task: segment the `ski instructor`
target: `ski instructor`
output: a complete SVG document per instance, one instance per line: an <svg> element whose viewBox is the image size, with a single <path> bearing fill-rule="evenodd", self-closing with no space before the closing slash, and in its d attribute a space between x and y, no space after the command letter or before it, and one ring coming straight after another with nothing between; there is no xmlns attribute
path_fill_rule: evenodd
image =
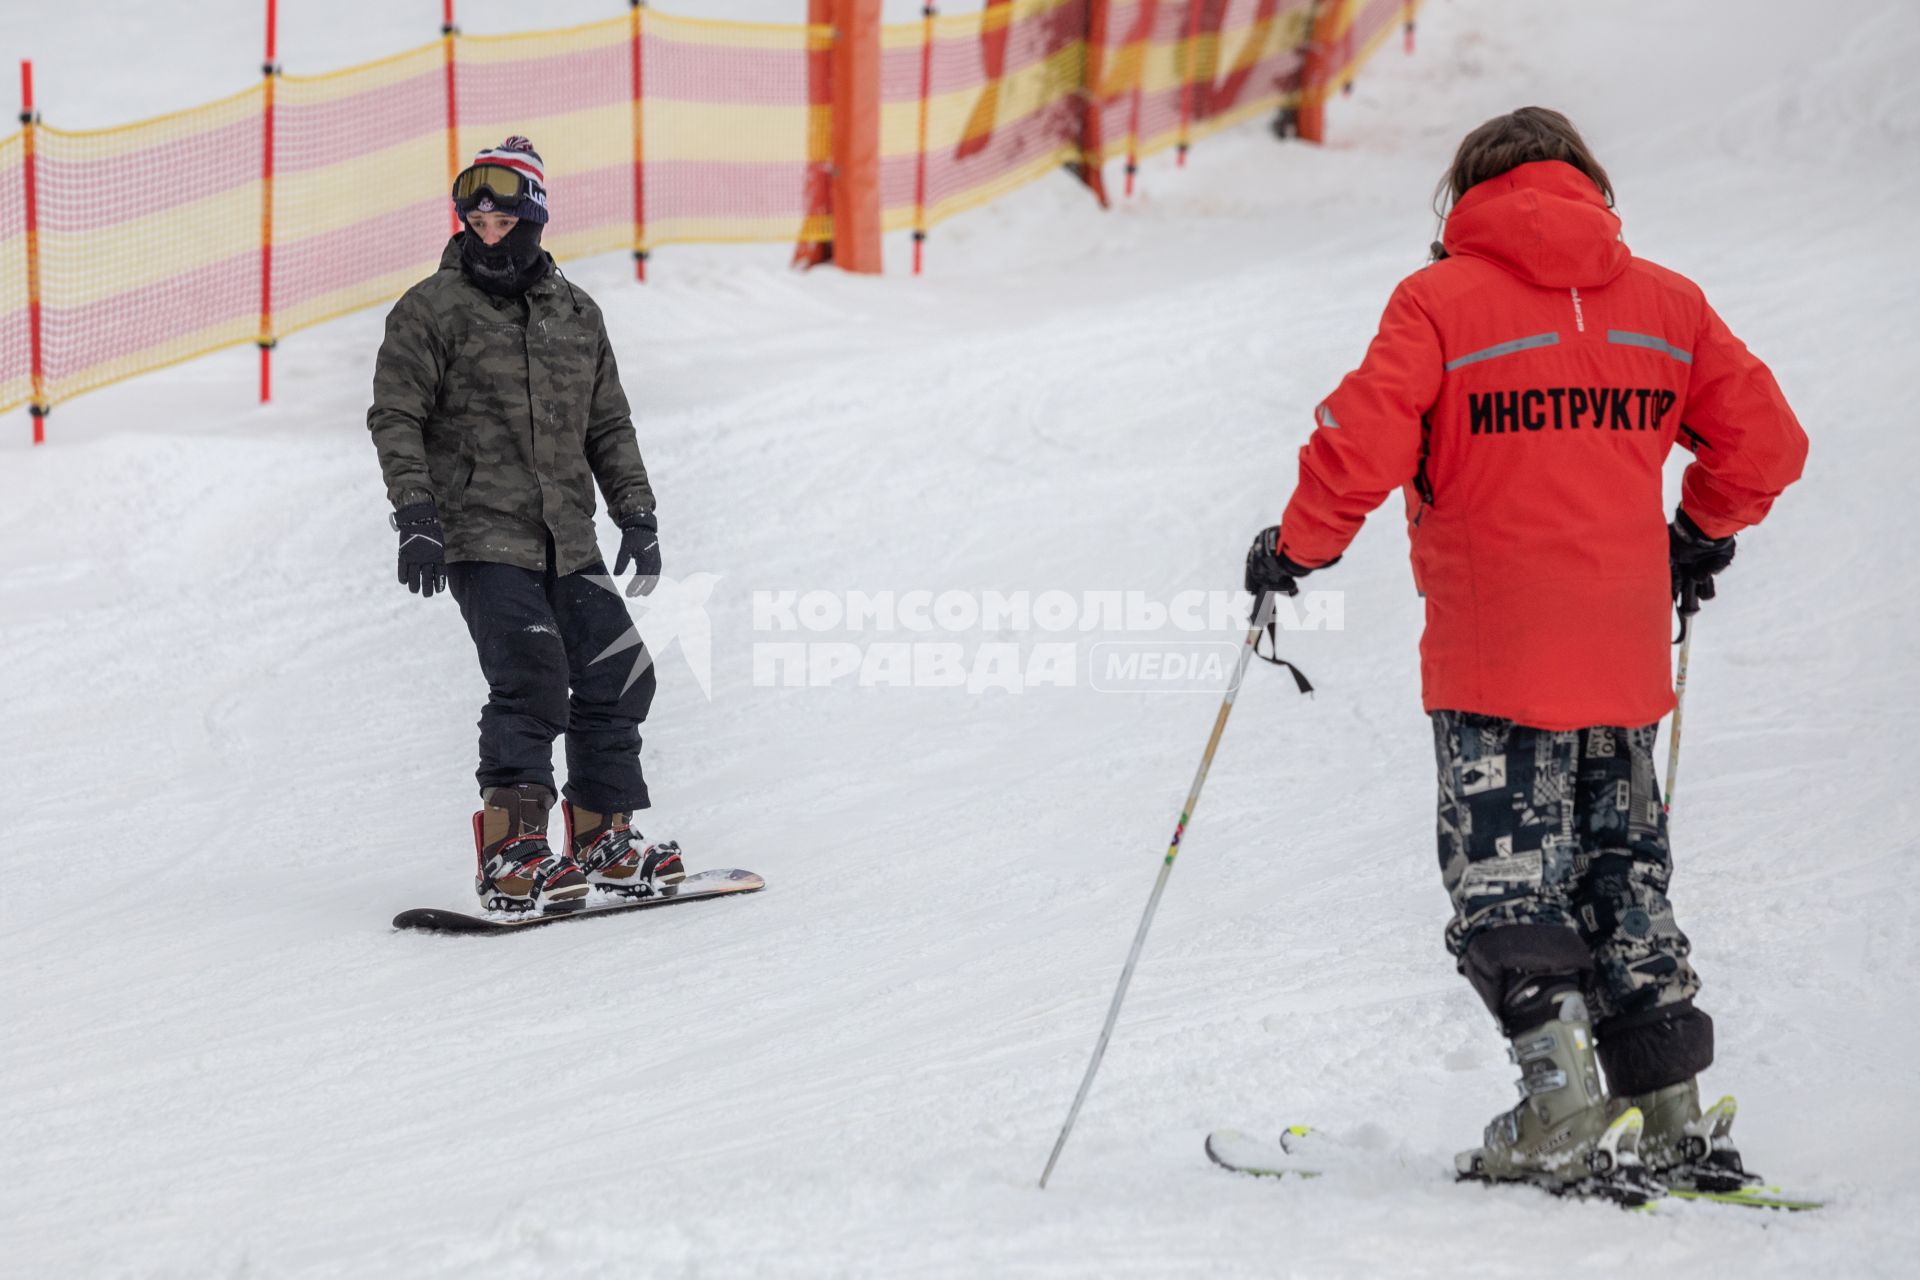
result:
<svg viewBox="0 0 1920 1280"><path fill-rule="evenodd" d="M564 278L539 241L549 216L542 161L527 138L513 137L478 154L453 183L452 198L463 227L444 249L437 272L406 292L387 317L368 418L398 530L398 581L425 598L450 587L473 640L490 693L480 717L478 781L484 806L473 818L478 894L489 911L579 910L593 888L640 897L684 877L678 848L670 842L642 846L628 819L650 803L639 760L640 731L655 693L655 674L597 547L594 525L596 481L622 534L615 572L635 567L628 595L649 593L661 571L655 504L601 313L588 296ZM547 840L549 813L556 797L551 745L566 733L565 840L557 851Z"/></svg>
<svg viewBox="0 0 1920 1280"><path fill-rule="evenodd" d="M1457 1158L1460 1175L1608 1194L1655 1180L1718 1190L1744 1177L1729 1135L1731 1098L1701 1116L1696 1076L1713 1061L1713 1021L1693 1003L1700 984L1667 895L1672 862L1653 753L1657 724L1675 705L1669 661L1670 602L1712 598L1713 576L1733 560L1735 533L1760 521L1802 468L1808 441L1767 368L1734 336L1691 281L1628 251L1607 175L1563 114L1532 106L1486 122L1462 140L1440 193L1451 206L1432 263L1397 286L1363 362L1320 406L1281 525L1258 535L1245 562L1248 591L1294 594L1298 578L1336 563L1369 512L1403 489L1416 588L1426 600L1421 672L1438 755L1440 864L1454 912L1444 936L1458 966L1510 1039L1522 1101L1488 1125L1482 1146ZM1671 522L1664 513L1662 463L1677 442L1693 454Z"/></svg>

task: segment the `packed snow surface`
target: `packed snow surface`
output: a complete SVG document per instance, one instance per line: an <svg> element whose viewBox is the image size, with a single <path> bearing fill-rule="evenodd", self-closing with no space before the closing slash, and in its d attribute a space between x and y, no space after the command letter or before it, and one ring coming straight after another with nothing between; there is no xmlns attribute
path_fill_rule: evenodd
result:
<svg viewBox="0 0 1920 1280"><path fill-rule="evenodd" d="M9 762L0 915L0 1270L21 1277L1911 1275L1920 1262L1915 790L1920 564L1912 505L1913 210L1920 205L1920 14L1902 0L1793 4L1435 0L1410 59L1390 45L1333 111L1331 146L1278 145L1255 125L1145 166L1140 197L1103 214L1064 176L936 229L926 277L857 278L787 272L783 248L663 250L644 289L618 255L568 267L605 307L660 500L663 547L686 608L647 733L653 831L681 839L694 867L745 866L768 877L761 895L495 939L445 939L390 931L402 907L470 904L473 720L484 689L454 604L400 590L365 413L381 314L356 315L282 344L273 406L254 407L250 347L59 405L37 451L18 413L0 446L0 757ZM1321 584L1344 591L1343 628L1283 636L1319 693L1258 667L1238 703L1106 1062L1050 1190L1034 1184L1081 1072L1216 708L1216 698L1065 688L788 687L755 682L755 644L799 640L1038 645L1095 636L1027 631L773 633L755 629L755 592L1177 592L1237 586L1246 538L1280 514L1313 405L1359 357L1392 285L1424 258L1431 188L1461 134L1489 115L1535 101L1569 111L1610 169L1633 248L1693 276L1778 377L1813 438L1808 476L1750 536L1697 633L1675 824L1676 899L1720 1034L1708 1091L1737 1093L1750 1162L1838 1203L1792 1219L1695 1205L1648 1216L1449 1182L1450 1159L1513 1094L1502 1042L1441 948L1430 742L1414 669L1419 613L1391 503ZM239 88L256 50L240 5L226 34L202 12L70 5L8 27L5 51L43 59L43 108L66 124L106 124ZM1374 1158L1317 1183L1238 1180L1205 1162L1204 1132L1309 1122L1346 1133ZM287 8L286 63L311 71L431 36L393 4ZM710 699L687 658L703 592L712 634ZM471 4L468 30L512 30L532 9Z"/></svg>

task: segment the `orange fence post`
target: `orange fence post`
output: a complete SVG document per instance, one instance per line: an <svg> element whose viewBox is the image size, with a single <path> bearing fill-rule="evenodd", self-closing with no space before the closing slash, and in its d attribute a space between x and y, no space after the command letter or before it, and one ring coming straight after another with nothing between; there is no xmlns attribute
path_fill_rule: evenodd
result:
<svg viewBox="0 0 1920 1280"><path fill-rule="evenodd" d="M1190 128L1196 91L1199 58L1198 39L1202 0L1188 0L1188 18L1184 46L1179 132L1176 150L1178 166L1184 167L1190 145Z"/></svg>
<svg viewBox="0 0 1920 1280"><path fill-rule="evenodd" d="M634 214L634 243L635 277L637 281L645 283L647 261L645 200L643 103L644 91L642 10L646 7L646 0L630 0L630 43L633 158Z"/></svg>
<svg viewBox="0 0 1920 1280"><path fill-rule="evenodd" d="M920 74L913 242L913 275L922 274L924 244L927 236L926 209L928 128L932 57L937 6L934 0L927 0L923 7L923 41Z"/></svg>
<svg viewBox="0 0 1920 1280"><path fill-rule="evenodd" d="M261 68L264 80L261 245L260 330L256 340L260 355L259 375L260 401L263 405L271 400L271 352L275 344L272 327L272 275L275 85L279 70L277 63L277 0L266 0L265 57Z"/></svg>
<svg viewBox="0 0 1920 1280"><path fill-rule="evenodd" d="M1333 40L1346 7L1346 0L1318 0L1310 16L1308 41L1302 65L1298 107L1296 117L1296 133L1302 140L1317 143L1324 141L1325 103L1333 58Z"/></svg>
<svg viewBox="0 0 1920 1280"><path fill-rule="evenodd" d="M461 168L459 155L455 39L458 34L454 12L454 0L443 0L443 22L441 27L445 76L445 92L447 123L447 190L451 192L452 185ZM449 200L449 219L452 233L457 234L461 229L458 213Z"/></svg>
<svg viewBox="0 0 1920 1280"><path fill-rule="evenodd" d="M1125 171L1125 196L1132 197L1135 190L1135 177L1138 171L1138 148L1143 89L1156 16L1157 0L1143 0L1134 38L1130 43L1139 44L1139 52L1134 61L1133 82L1129 109L1128 150Z"/></svg>
<svg viewBox="0 0 1920 1280"><path fill-rule="evenodd" d="M882 207L880 185L880 156L881 0L835 0L836 40L833 55L833 163L832 200L834 227L832 261L848 272L876 274L882 271Z"/></svg>
<svg viewBox="0 0 1920 1280"><path fill-rule="evenodd" d="M50 410L45 391L38 227L36 137L38 118L34 103L31 60L21 60L22 108L19 117L23 130L24 236L27 261L27 286L30 356L32 439L35 446L45 442L44 420Z"/></svg>
<svg viewBox="0 0 1920 1280"><path fill-rule="evenodd" d="M880 0L809 0L808 24L834 26L834 44L826 55L809 58L810 106L828 105L831 122L827 154L818 158L809 201L812 216L831 218L832 234L828 243L804 241L797 245L792 265L803 269L829 262L851 272L878 273L882 270L882 205L880 187L880 85L882 54Z"/></svg>

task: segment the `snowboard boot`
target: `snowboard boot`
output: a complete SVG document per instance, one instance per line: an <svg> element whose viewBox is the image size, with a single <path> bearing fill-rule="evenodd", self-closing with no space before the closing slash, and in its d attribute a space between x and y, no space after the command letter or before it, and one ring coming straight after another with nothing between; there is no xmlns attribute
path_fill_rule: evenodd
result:
<svg viewBox="0 0 1920 1280"><path fill-rule="evenodd" d="M568 836L568 846L591 886L627 897L648 897L683 880L686 873L678 844L670 841L638 845L626 812L599 813L563 800L563 810Z"/></svg>
<svg viewBox="0 0 1920 1280"><path fill-rule="evenodd" d="M1558 1194L1597 1195L1634 1206L1656 1197L1664 1189L1650 1178L1637 1153L1643 1118L1632 1106L1611 1114L1601 1083L1588 1011L1577 987L1529 979L1502 1004L1511 1040L1509 1056L1521 1069L1520 1104L1487 1125L1483 1146L1455 1157L1460 1179L1532 1182Z"/></svg>
<svg viewBox="0 0 1920 1280"><path fill-rule="evenodd" d="M1645 1120L1639 1155L1654 1176L1678 1189L1717 1193L1734 1191L1763 1181L1759 1176L1747 1172L1729 1134L1737 1109L1734 1098L1727 1095L1702 1114L1696 1077L1652 1092L1613 1100L1615 1114L1637 1108Z"/></svg>
<svg viewBox="0 0 1920 1280"><path fill-rule="evenodd" d="M536 784L495 787L485 794L482 809L473 816L477 863L476 889L485 908L493 911L558 913L583 908L589 891L588 880L570 854L556 854L547 841L548 812L554 799L551 791Z"/></svg>

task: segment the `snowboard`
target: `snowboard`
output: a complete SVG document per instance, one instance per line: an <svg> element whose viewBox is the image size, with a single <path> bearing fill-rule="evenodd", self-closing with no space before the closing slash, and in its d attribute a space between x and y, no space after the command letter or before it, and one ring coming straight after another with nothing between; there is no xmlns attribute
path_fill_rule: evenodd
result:
<svg viewBox="0 0 1920 1280"><path fill-rule="evenodd" d="M763 877L740 869L711 869L689 875L677 885L661 887L653 896L634 899L601 895L589 898L589 905L573 911L547 914L529 913L524 915L468 914L440 908L416 908L401 912L391 923L395 929L451 934L492 934L516 932L569 922L607 917L678 904L758 891L766 886Z"/></svg>
<svg viewBox="0 0 1920 1280"><path fill-rule="evenodd" d="M1233 1129L1215 1130L1206 1138L1205 1151L1211 1162L1234 1172L1260 1177L1309 1179L1320 1177L1326 1171L1318 1166L1304 1140L1312 1133L1323 1157L1331 1152L1325 1138L1308 1126L1290 1126L1276 1140ZM1809 1211L1824 1208L1825 1200L1784 1192L1780 1187L1761 1184L1724 1192L1667 1187L1663 1196L1635 1208L1653 1210L1661 1198L1788 1211Z"/></svg>

